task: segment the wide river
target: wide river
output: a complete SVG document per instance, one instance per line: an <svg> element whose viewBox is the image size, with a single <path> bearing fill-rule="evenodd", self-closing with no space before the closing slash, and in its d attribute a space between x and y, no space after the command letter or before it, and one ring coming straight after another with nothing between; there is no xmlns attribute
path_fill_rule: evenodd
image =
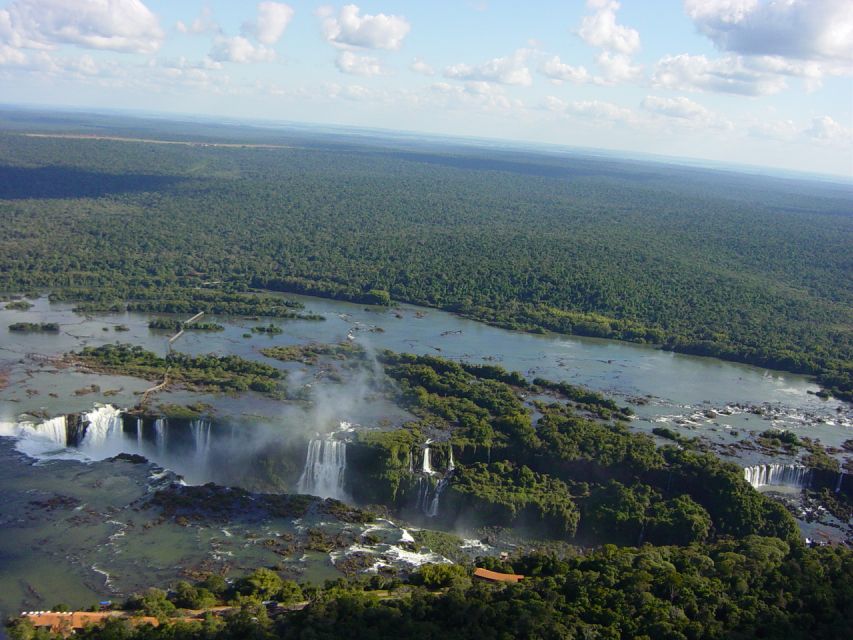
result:
<svg viewBox="0 0 853 640"><path fill-rule="evenodd" d="M263 319L259 321L205 316L226 326L225 332L186 332L174 345L177 350L193 354L229 354L274 363L258 352L263 346L342 341L350 337L371 348L432 355L478 363L491 362L528 375L567 381L615 396L618 401L633 406L638 415L634 428L649 430L658 422L724 442L732 439L731 432L763 430L773 426L795 430L834 447L853 437L853 408L849 404L814 396L819 387L807 377L708 358L672 353L626 342L552 334L540 335L504 330L444 312L406 305L385 309L304 296L286 296L304 302L307 311L325 316L326 321ZM0 310L0 328L15 322L59 322L61 334L23 334L0 330L0 372L7 371L10 384L0 392L0 421L14 421L23 411L40 410L50 415L91 409L93 400L105 401L98 393L82 394L79 390L93 383L114 392L108 401L117 406L133 406L148 382L112 376L92 376L70 371L60 371L37 362L39 356L51 356L115 341L130 342L164 355L168 348L165 334L147 329L153 314L127 313L84 317L73 312L69 304L52 304L42 297L30 311ZM364 424L384 418L394 423L406 415L386 403L342 401L338 411L331 396L326 405L331 421L347 420ZM242 398L212 399L221 415L277 417L282 411L280 403L249 394ZM245 338L251 327L272 322L284 331L278 335L255 334ZM767 406L770 414L761 417L738 410L736 405ZM700 414L710 409L723 410L733 408L732 415L721 414L711 419ZM285 364L295 381L305 368L298 364ZM160 402L187 400L181 393L162 394ZM129 331L114 331L121 324Z"/></svg>

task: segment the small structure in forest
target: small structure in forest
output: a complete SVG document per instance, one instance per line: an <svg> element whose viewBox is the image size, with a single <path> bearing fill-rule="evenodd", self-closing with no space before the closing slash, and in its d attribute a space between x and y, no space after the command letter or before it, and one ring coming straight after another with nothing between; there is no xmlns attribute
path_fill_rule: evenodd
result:
<svg viewBox="0 0 853 640"><path fill-rule="evenodd" d="M497 572L482 568L476 568L473 574L475 578L490 582L513 583L517 583L523 579L523 575L503 573Z"/></svg>

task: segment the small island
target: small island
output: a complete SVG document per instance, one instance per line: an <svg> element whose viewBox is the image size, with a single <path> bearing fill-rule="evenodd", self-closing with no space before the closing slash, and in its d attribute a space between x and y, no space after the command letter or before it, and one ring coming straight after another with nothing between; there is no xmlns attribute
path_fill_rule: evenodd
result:
<svg viewBox="0 0 853 640"><path fill-rule="evenodd" d="M60 330L60 324L51 322L43 323L20 322L9 325L9 331L24 333L58 333Z"/></svg>

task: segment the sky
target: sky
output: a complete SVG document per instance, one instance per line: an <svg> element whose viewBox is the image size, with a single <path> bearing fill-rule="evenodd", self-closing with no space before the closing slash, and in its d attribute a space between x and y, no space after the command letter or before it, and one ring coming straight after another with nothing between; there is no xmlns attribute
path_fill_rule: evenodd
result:
<svg viewBox="0 0 853 640"><path fill-rule="evenodd" d="M853 177L853 0L535 0L527 2L488 0L371 1L343 4L179 0L0 0L0 103L96 109L125 109L191 115L370 127L455 136L470 136L682 157Z"/></svg>

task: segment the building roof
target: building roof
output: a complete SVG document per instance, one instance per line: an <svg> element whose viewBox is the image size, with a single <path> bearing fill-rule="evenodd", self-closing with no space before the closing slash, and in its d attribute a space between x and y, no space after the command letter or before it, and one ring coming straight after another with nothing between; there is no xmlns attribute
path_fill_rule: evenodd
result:
<svg viewBox="0 0 853 640"><path fill-rule="evenodd" d="M490 581L498 582L517 583L525 577L521 575L502 573L488 570L483 568L476 568L473 575L475 577Z"/></svg>
<svg viewBox="0 0 853 640"><path fill-rule="evenodd" d="M33 622L36 627L43 628L49 628L51 632L59 632L66 629L81 629L90 624L98 624L111 617L124 617L134 624L150 624L154 626L159 626L158 618L146 616L126 616L119 612L60 612L38 611L36 612L24 612L22 616Z"/></svg>

